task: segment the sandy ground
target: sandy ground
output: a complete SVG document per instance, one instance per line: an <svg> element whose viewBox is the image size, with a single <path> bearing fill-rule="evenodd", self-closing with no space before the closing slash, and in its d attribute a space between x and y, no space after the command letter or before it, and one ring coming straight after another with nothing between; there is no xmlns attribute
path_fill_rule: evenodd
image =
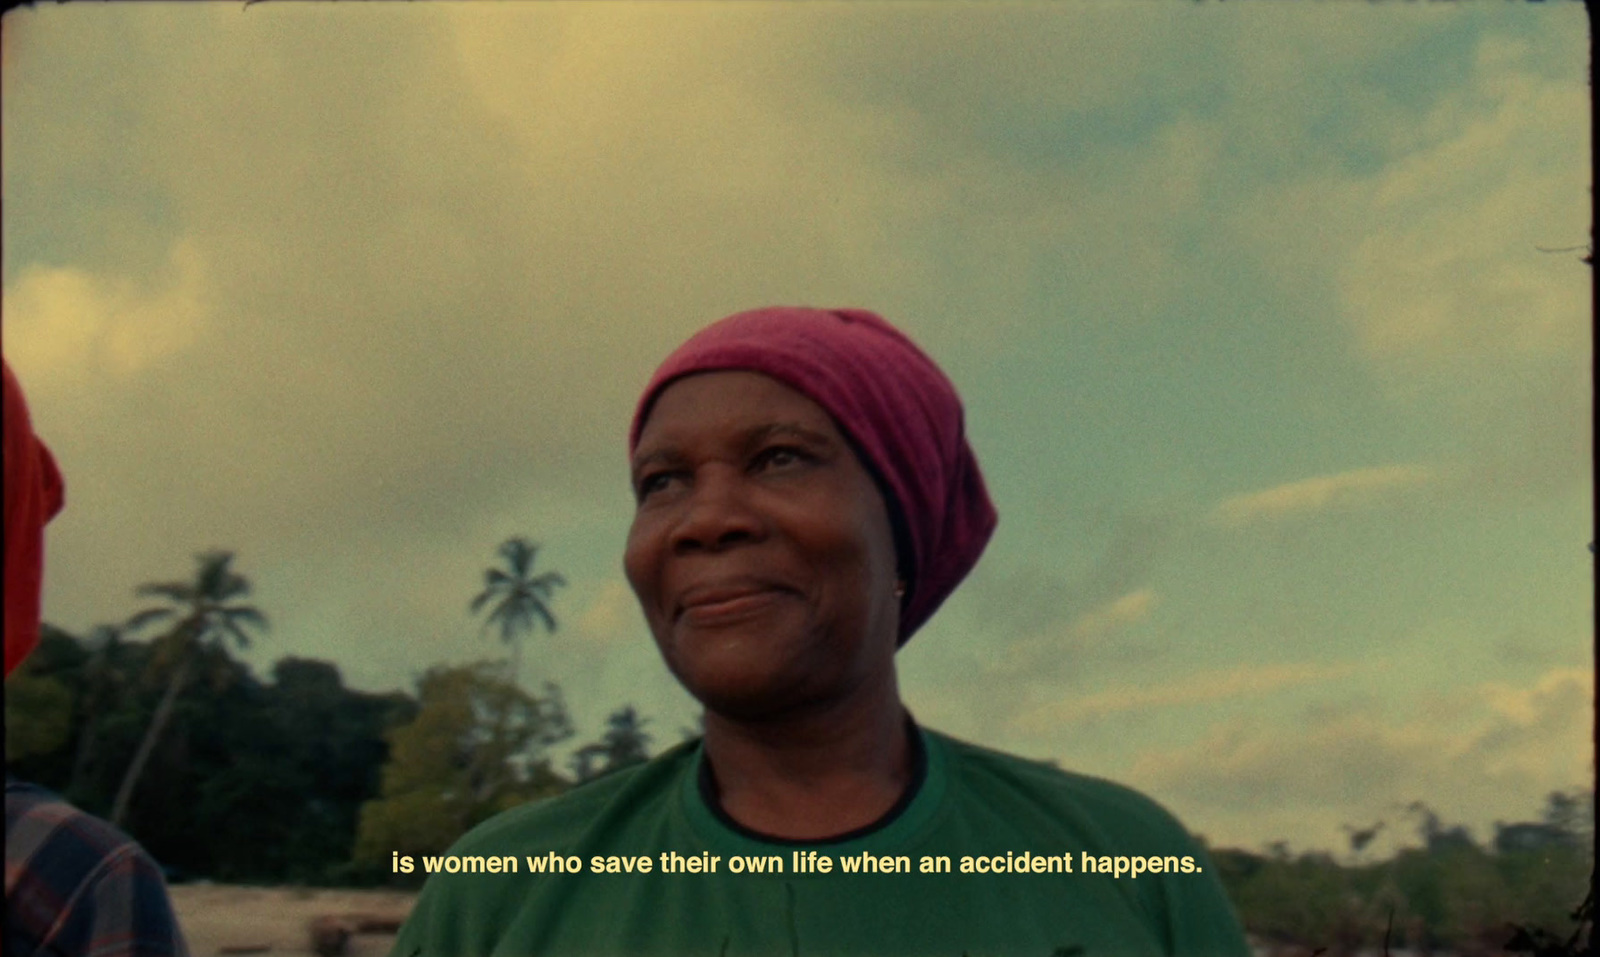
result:
<svg viewBox="0 0 1600 957"><path fill-rule="evenodd" d="M264 888L226 885L183 884L169 887L175 909L193 957L216 957L223 954L311 955L309 923L320 915L350 916L357 915L403 919L415 900L415 894L391 891L334 890L299 888ZM384 957L395 939L392 934L362 933L351 937L346 952L351 957Z"/></svg>
<svg viewBox="0 0 1600 957"><path fill-rule="evenodd" d="M226 885L184 884L168 888L193 957L257 954L298 956L315 954L310 945L310 922L321 915L358 919L366 917L402 920L415 902L416 894L396 891L331 890L306 888L268 888ZM350 938L345 953L349 957L386 957L396 936L384 933L359 933ZM1304 957L1312 952L1310 948L1266 948L1252 938L1252 949L1256 957ZM1396 949L1388 957L1416 957L1409 950ZM1362 951L1360 957L1387 957L1379 951ZM1454 957L1438 952L1432 957Z"/></svg>

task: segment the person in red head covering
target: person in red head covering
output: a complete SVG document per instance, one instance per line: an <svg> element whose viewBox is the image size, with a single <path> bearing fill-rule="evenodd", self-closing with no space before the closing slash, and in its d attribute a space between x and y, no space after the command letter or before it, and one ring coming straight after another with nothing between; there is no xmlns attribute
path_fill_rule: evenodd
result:
<svg viewBox="0 0 1600 957"><path fill-rule="evenodd" d="M462 861L523 852L528 869L489 876L454 874L430 879L392 954L833 955L1248 955L1245 938L1201 846L1162 808L1127 788L964 743L918 726L899 697L894 657L975 566L997 524L954 386L932 360L889 322L865 310L777 307L736 314L703 329L666 358L643 390L627 437L635 510L622 564L668 670L704 707L704 737L542 803L510 811L473 830L449 852Z"/></svg>
<svg viewBox="0 0 1600 957"><path fill-rule="evenodd" d="M50 450L35 437L21 389L9 365L5 365L3 384L4 503L5 561L4 569L5 645L4 672L7 677L38 643L43 563L43 529L60 510L64 500L63 482Z"/></svg>
<svg viewBox="0 0 1600 957"><path fill-rule="evenodd" d="M93 954L97 957L155 957L187 954L159 869L139 845L106 822L82 812L45 789L8 777L5 792L5 893L4 954L10 957L30 955ZM7 362L3 364L4 525L5 547L4 585L5 673L8 678L39 642L44 526L60 511L64 500L62 479L49 449L35 436L21 388Z"/></svg>

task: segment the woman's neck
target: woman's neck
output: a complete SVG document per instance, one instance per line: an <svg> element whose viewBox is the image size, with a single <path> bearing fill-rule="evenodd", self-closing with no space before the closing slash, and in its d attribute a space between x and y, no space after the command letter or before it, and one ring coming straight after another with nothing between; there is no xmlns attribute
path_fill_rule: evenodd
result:
<svg viewBox="0 0 1600 957"><path fill-rule="evenodd" d="M747 830L790 840L824 839L866 827L888 814L912 783L912 751L907 732L907 716L894 687L887 692L816 712L757 722L734 720L708 711L706 715L705 754L714 775L718 799L724 813Z"/></svg>

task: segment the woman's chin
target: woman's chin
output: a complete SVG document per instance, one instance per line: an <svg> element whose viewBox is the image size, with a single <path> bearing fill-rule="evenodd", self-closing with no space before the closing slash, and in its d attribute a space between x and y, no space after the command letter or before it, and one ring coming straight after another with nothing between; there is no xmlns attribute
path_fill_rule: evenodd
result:
<svg viewBox="0 0 1600 957"><path fill-rule="evenodd" d="M793 658L774 654L770 642L756 648L737 642L721 642L703 647L679 649L686 652L673 662L673 670L684 688L710 711L727 717L751 719L768 716L789 709L802 700L808 684Z"/></svg>

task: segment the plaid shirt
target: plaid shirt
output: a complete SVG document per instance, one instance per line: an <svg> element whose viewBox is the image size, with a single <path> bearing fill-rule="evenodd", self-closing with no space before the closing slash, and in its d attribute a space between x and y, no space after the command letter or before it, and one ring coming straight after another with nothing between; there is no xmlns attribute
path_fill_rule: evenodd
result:
<svg viewBox="0 0 1600 957"><path fill-rule="evenodd" d="M170 905L161 873L140 846L106 822L80 811L47 790L7 778L6 791L4 956L67 955L74 957L186 957L187 950Z"/></svg>

